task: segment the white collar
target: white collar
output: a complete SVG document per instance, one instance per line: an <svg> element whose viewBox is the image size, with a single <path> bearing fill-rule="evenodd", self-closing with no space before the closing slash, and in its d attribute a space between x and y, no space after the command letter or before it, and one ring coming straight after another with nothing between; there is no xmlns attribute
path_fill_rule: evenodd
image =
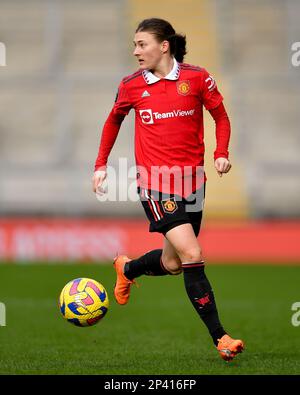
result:
<svg viewBox="0 0 300 395"><path fill-rule="evenodd" d="M180 68L178 63L175 58L173 58L174 62L172 70L162 79L174 80L176 80L179 78ZM152 73L152 72L148 70L144 70L143 72L143 76L147 84L152 84L160 80L160 78L159 78Z"/></svg>

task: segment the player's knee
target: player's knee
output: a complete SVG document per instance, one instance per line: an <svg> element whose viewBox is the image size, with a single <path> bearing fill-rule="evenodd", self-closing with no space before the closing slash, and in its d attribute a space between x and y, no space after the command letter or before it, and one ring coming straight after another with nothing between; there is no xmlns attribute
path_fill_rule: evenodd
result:
<svg viewBox="0 0 300 395"><path fill-rule="evenodd" d="M181 267L177 269L171 269L167 271L172 275L180 275L182 272L182 267Z"/></svg>
<svg viewBox="0 0 300 395"><path fill-rule="evenodd" d="M170 274L173 275L180 275L182 273L182 269L181 267L177 269L169 269L169 270L167 269Z"/></svg>
<svg viewBox="0 0 300 395"><path fill-rule="evenodd" d="M172 275L178 275L182 272L181 261L176 259L164 259L163 262L164 268Z"/></svg>
<svg viewBox="0 0 300 395"><path fill-rule="evenodd" d="M177 271L172 273L172 275L180 275L182 272L182 267L180 267Z"/></svg>
<svg viewBox="0 0 300 395"><path fill-rule="evenodd" d="M180 257L182 262L199 262L203 260L201 248L200 246L196 246L198 247L188 248L187 248L182 251L178 251L178 253Z"/></svg>

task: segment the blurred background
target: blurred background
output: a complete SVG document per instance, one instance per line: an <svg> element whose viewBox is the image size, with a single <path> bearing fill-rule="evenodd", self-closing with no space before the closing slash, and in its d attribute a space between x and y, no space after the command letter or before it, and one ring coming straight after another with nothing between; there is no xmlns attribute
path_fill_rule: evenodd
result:
<svg viewBox="0 0 300 395"><path fill-rule="evenodd" d="M292 44L300 41L300 2L296 0L167 0L163 1L111 0L26 0L0 0L0 41L6 47L6 66L0 66L0 259L4 262L29 262L74 261L97 262L113 258L116 252L137 255L162 244L161 235L148 234L148 223L139 202L98 202L90 187L103 124L112 107L120 80L138 68L132 53L134 32L139 20L150 17L161 17L171 22L177 32L186 34L188 53L184 61L206 68L216 79L230 117L232 126L230 157L233 167L231 172L220 179L213 168L214 123L209 114L205 114L206 170L208 179L203 228L200 238L207 259L216 262L241 262L300 263L300 154L300 68L292 64ZM129 167L134 165L134 119L132 111L122 125L118 138L109 159L109 164L117 168L119 157L128 158Z"/></svg>

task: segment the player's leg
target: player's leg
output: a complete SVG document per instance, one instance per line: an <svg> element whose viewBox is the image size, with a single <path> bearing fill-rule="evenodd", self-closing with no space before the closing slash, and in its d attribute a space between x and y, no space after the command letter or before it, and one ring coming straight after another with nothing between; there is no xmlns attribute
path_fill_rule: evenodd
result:
<svg viewBox="0 0 300 395"><path fill-rule="evenodd" d="M167 232L166 237L170 243L171 243L181 260L185 287L189 298L197 312L207 327L216 346L218 344L218 340L226 333L220 322L212 288L206 276L204 269L204 263L200 246L191 224L184 224L176 227Z"/></svg>
<svg viewBox="0 0 300 395"><path fill-rule="evenodd" d="M171 243L165 238L164 239L164 245L162 253L162 262L164 267L169 273L173 275L177 275L181 274L182 270L182 268L181 261L176 251Z"/></svg>
<svg viewBox="0 0 300 395"><path fill-rule="evenodd" d="M130 259L126 256L122 255L115 258L114 263L117 275L117 279L114 290L116 301L120 304L126 304L129 298L130 290L131 285L134 283L134 279L142 275L162 276L170 274L178 274L181 263L176 253L170 244L166 241L163 249L156 249L148 252L136 259ZM150 232L158 232L164 234L178 219L178 212L174 216L164 212L162 204L162 197L159 192L156 193L141 189L139 191L141 202L150 223ZM186 221L187 217L184 213Z"/></svg>
<svg viewBox="0 0 300 395"><path fill-rule="evenodd" d="M194 227L190 224L182 224L172 229L166 233L166 237L176 252L182 262L182 266L186 291L191 302L204 323L207 327L215 345L216 345L221 357L228 361L233 359L235 355L243 350L244 346L241 340L232 339L225 331L220 322L217 309L213 291L209 281L206 276L204 269L204 263L200 246L196 237L198 227L194 225Z"/></svg>
<svg viewBox="0 0 300 395"><path fill-rule="evenodd" d="M177 275L182 272L181 261L172 244L165 238L163 249L158 249L150 251L136 259L130 259L126 256L123 255L116 257L114 263L117 274L117 280L114 289L115 300L120 304L125 304L128 302L130 294L130 286L134 283L134 279L142 275L161 276L168 275Z"/></svg>
<svg viewBox="0 0 300 395"><path fill-rule="evenodd" d="M164 244L163 249L156 249L148 252L136 259L131 260L125 264L124 271L125 276L129 279L132 280L142 275L159 276L170 274L173 275L180 274L182 270L181 269L181 262L174 248L168 240L164 238Z"/></svg>
<svg viewBox="0 0 300 395"><path fill-rule="evenodd" d="M150 251L138 258L130 260L127 256L122 255L117 257L114 262L117 273L117 281L115 286L114 293L116 300L119 304L125 304L128 302L130 294L130 286L134 283L134 279L142 275L161 276L169 274L172 275L176 275L181 273L181 262L175 250L168 240L164 238L164 248Z"/></svg>

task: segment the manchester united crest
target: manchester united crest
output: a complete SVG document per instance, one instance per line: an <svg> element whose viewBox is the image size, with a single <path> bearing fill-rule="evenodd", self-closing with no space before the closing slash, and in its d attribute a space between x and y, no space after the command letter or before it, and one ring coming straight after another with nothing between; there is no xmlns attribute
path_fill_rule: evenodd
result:
<svg viewBox="0 0 300 395"><path fill-rule="evenodd" d="M190 92L190 82L189 80L186 80L182 81L178 81L177 84L177 90L178 94L183 95L188 95Z"/></svg>
<svg viewBox="0 0 300 395"><path fill-rule="evenodd" d="M176 202L174 198L169 198L171 199L164 200L162 201L162 205L164 212L171 214L175 212L176 211L178 207Z"/></svg>

